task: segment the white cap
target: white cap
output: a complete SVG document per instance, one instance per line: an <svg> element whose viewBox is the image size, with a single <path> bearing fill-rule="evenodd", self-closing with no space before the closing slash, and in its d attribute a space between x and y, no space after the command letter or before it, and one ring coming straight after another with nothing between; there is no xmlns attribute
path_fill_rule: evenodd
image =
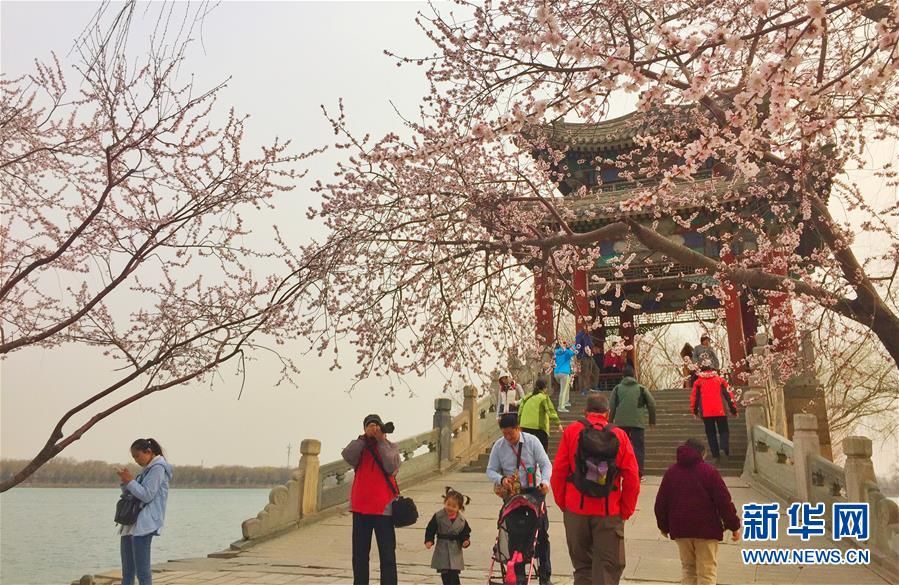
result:
<svg viewBox="0 0 899 585"><path fill-rule="evenodd" d="M511 379L512 379L512 376L506 370L502 370L498 378L507 377Z"/></svg>

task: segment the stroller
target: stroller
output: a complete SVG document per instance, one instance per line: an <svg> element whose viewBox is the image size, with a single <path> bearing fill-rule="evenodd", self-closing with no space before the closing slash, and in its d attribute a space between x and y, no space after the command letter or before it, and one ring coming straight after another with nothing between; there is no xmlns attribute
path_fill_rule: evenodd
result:
<svg viewBox="0 0 899 585"><path fill-rule="evenodd" d="M529 493L523 493L513 496L506 501L500 511L498 522L498 535L494 546L488 581L488 585L529 585L531 578L535 573L536 546L542 519L546 512L546 504ZM500 580L493 579L494 567L498 562L500 569Z"/></svg>

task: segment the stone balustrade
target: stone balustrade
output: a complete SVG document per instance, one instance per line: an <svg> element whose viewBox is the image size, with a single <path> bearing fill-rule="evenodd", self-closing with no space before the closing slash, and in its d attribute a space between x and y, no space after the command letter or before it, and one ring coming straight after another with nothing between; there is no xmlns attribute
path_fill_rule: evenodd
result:
<svg viewBox="0 0 899 585"><path fill-rule="evenodd" d="M747 430L750 438L744 470L744 478L755 487L787 502L804 501L832 505L837 502L865 502L869 503L870 537L867 544L875 561L899 573L899 505L884 496L877 485L871 460L872 450L871 439L854 435L843 440L842 447L847 460L842 468L821 455L817 418L810 414L795 414L793 421L794 435L792 441L768 429L763 393L754 388L745 393Z"/></svg>
<svg viewBox="0 0 899 585"><path fill-rule="evenodd" d="M271 490L268 503L257 516L242 522L243 539L232 544L232 549L243 549L263 540L279 535L328 514L343 510L348 503L353 477L353 468L343 460L320 465L321 442L316 439L302 440L299 466L287 483ZM397 478L401 488L408 487L439 473L450 471L478 456L501 434L492 413L495 409L495 397L491 395L479 401L477 388L466 385L462 412L454 417L450 415L451 401L447 398L436 398L432 430L396 442L402 458L402 463Z"/></svg>

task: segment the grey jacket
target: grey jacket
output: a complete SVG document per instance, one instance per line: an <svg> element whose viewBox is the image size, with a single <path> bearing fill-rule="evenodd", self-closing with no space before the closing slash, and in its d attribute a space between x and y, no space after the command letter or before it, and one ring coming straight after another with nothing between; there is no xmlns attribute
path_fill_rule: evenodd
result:
<svg viewBox="0 0 899 585"><path fill-rule="evenodd" d="M700 345L694 348L692 358L693 362L700 368L705 365L709 365L718 372L720 368L718 357L713 348Z"/></svg>
<svg viewBox="0 0 899 585"><path fill-rule="evenodd" d="M387 473L391 474L395 474L400 466L400 455L398 447L394 444L386 440L378 443L378 453ZM358 466L363 451L366 445L364 435L360 435L358 438L350 442L342 451L342 458L354 468Z"/></svg>
<svg viewBox="0 0 899 585"><path fill-rule="evenodd" d="M432 518L426 529L425 542L434 542L433 553L431 567L437 570L464 570L464 562L462 548L463 542L470 539L471 530L464 516L460 512L452 522L444 510L439 510Z"/></svg>

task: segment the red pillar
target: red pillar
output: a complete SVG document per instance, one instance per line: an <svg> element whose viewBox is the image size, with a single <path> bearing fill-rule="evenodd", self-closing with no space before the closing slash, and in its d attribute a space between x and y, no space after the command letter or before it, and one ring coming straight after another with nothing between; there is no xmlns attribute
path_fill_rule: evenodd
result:
<svg viewBox="0 0 899 585"><path fill-rule="evenodd" d="M582 331L586 329L589 321L590 311L588 299L587 278L587 271L576 267L573 277L574 301L576 328L578 332Z"/></svg>
<svg viewBox="0 0 899 585"><path fill-rule="evenodd" d="M769 311L769 320L774 341L774 351L791 353L795 354L797 347L795 321L788 294L780 293L768 293ZM786 259L782 253L776 253L772 259L771 271L776 274L787 275Z"/></svg>
<svg viewBox="0 0 899 585"><path fill-rule="evenodd" d="M748 291L743 291L740 300L740 306L743 324L743 330L747 355L750 355L755 345L755 338L758 328L758 321L754 303L750 304L750 299Z"/></svg>
<svg viewBox="0 0 899 585"><path fill-rule="evenodd" d="M553 315L553 306L550 287L547 278L540 269L534 269L534 275L536 338L538 344L546 346L551 344L554 338Z"/></svg>
<svg viewBox="0 0 899 585"><path fill-rule="evenodd" d="M635 351L634 347L635 343L635 333L634 316L632 311L628 309L622 309L620 316L620 332L624 345L630 348L626 351L627 359L636 367Z"/></svg>
<svg viewBox="0 0 899 585"><path fill-rule="evenodd" d="M734 383L743 385L746 381L747 364L746 359L747 352L745 344L745 335L741 302L741 292L737 286L729 282L724 282L723 285L726 298L724 304L725 316L728 338L728 346L733 369ZM722 260L727 264L733 263L734 259L733 254L728 254Z"/></svg>

